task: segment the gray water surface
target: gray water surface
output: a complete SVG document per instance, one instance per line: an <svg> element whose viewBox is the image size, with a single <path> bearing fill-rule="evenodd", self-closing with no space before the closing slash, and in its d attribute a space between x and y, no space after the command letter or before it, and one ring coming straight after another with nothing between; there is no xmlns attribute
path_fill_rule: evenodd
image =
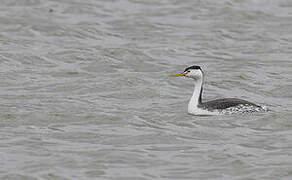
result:
<svg viewBox="0 0 292 180"><path fill-rule="evenodd" d="M288 0L204 0L86 0L0 0L0 180L79 180L96 179L115 180L194 179L287 180L292 179L292 15L292 2ZM204 100L226 97L242 98L268 107L272 111L262 114L219 116L194 116L187 114L187 104L193 89L193 81L183 78L168 78L169 74L180 72L190 65L201 65L205 72Z"/></svg>

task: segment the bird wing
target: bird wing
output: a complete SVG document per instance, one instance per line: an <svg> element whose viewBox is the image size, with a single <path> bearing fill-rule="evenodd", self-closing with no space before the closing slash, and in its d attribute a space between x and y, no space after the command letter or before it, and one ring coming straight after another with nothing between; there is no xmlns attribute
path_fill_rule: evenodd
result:
<svg viewBox="0 0 292 180"><path fill-rule="evenodd" d="M240 99L232 98L225 98L223 99L219 99L210 101L203 103L202 104L203 108L211 110L218 109L220 110L225 109L230 107L234 107L242 104L243 105L250 105L258 107L261 107L257 105L248 101Z"/></svg>

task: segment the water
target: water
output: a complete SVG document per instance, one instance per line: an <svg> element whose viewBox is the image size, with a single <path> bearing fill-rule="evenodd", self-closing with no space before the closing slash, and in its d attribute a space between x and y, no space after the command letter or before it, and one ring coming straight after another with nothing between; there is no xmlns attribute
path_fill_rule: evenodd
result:
<svg viewBox="0 0 292 180"><path fill-rule="evenodd" d="M225 0L221 1L163 0L101 0L97 1L67 0L2 0L0 4L0 99L0 180L25 180L110 179L114 180L191 179L271 179L292 180L292 92L292 2L287 0ZM271 111L267 113L250 115L210 116L199 117L187 114L187 103L192 93L193 85L192 80L181 78L168 78L169 74L180 72L189 65L201 65L206 73L204 92L204 100L210 100L222 97L233 97L242 98L268 107Z"/></svg>

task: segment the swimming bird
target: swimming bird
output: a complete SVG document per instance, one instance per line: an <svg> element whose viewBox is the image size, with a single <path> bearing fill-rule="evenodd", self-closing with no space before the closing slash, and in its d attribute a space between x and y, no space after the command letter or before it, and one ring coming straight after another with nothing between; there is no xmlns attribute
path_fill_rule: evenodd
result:
<svg viewBox="0 0 292 180"><path fill-rule="evenodd" d="M189 67L185 69L183 73L179 73L171 75L169 76L171 77L175 77L182 76L190 78L194 80L195 85L193 94L189 102L188 107L188 113L195 115L210 115L227 114L242 113L263 112L267 110L266 107L263 107L254 103L245 100L234 98L228 98L218 99L210 101L204 102L202 100L202 96L204 79L204 75L203 71L200 66L195 65Z"/></svg>

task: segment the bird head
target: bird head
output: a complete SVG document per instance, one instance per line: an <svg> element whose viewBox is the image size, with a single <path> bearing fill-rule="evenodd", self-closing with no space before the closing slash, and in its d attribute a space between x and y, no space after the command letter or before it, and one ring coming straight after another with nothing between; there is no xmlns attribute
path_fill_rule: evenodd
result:
<svg viewBox="0 0 292 180"><path fill-rule="evenodd" d="M174 77L183 76L197 80L197 79L201 79L203 76L203 72L200 66L193 65L195 66L191 66L185 69L183 73L179 73L171 75L170 76L170 77Z"/></svg>

